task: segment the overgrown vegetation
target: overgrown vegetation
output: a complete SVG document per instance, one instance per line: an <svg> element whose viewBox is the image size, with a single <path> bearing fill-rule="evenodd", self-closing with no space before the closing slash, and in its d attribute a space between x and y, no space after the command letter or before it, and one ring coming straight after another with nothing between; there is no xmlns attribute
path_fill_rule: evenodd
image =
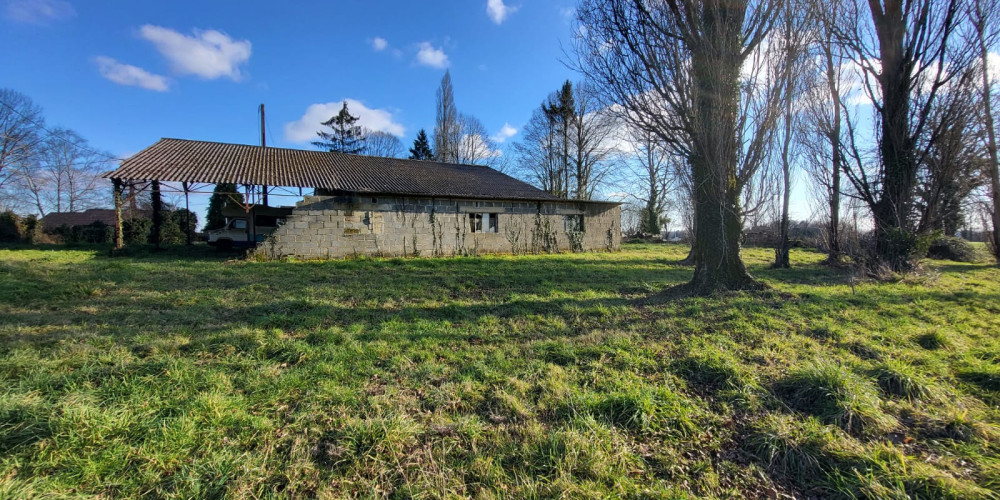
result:
<svg viewBox="0 0 1000 500"><path fill-rule="evenodd" d="M821 265L825 254L793 248L791 269L769 269L771 250L746 250L750 272L773 290L647 302L658 290L690 279L691 268L678 265L688 248L674 245L630 245L618 253L431 259L363 259L332 262L242 262L211 253L192 256L170 251L107 259L105 250L11 248L0 252L0 497L229 498L351 497L602 498L752 497L995 498L1000 482L998 452L1000 388L1000 270L989 265L925 261L925 273L894 282L854 282L850 274Z"/></svg>

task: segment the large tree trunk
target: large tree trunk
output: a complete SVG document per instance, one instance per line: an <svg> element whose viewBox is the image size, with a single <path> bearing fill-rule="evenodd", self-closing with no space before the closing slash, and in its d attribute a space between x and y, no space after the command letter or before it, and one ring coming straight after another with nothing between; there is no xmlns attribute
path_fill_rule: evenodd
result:
<svg viewBox="0 0 1000 500"><path fill-rule="evenodd" d="M693 279L687 286L691 292L700 295L722 290L744 290L759 289L764 286L748 273L741 257L742 211L740 201L742 188L737 174L740 143L737 124L740 100L740 78L742 42L739 28L746 10L733 5L723 5L705 9L702 14L705 41L692 54L692 75L695 88L694 111L698 124L694 127L693 148L690 160L694 185L696 232L693 248L695 267Z"/></svg>
<svg viewBox="0 0 1000 500"><path fill-rule="evenodd" d="M872 15L879 41L882 70L879 80L882 98L880 155L885 173L879 198L872 208L875 226L875 255L895 271L904 271L909 264L909 247L900 243L900 237L909 230L908 224L917 172L915 157L915 146L910 128L910 92L912 73L904 53L904 39L907 32L901 9L896 2L885 2L894 8L886 8L884 13L878 13L873 10Z"/></svg>
<svg viewBox="0 0 1000 500"><path fill-rule="evenodd" d="M991 83L989 79L989 67L988 63L989 53L983 33L979 33L978 41L982 65L983 93L985 126L987 130L987 148L989 155L989 162L988 170L991 184L992 212L992 230L990 243L996 262L1000 266L1000 160L998 160L998 149L992 103ZM985 26L976 28L984 31Z"/></svg>
<svg viewBox="0 0 1000 500"><path fill-rule="evenodd" d="M692 293L702 295L721 290L737 290L760 289L763 285L749 275L741 257L740 243L742 228L738 190L725 190L721 192L707 182L698 184L704 187L697 190L698 198L696 233L693 249L695 257L695 266L693 280L687 285Z"/></svg>

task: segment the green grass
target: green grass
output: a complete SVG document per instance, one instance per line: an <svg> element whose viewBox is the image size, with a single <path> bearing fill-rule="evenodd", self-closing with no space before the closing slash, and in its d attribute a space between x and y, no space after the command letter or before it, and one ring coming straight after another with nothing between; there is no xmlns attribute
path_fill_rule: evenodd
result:
<svg viewBox="0 0 1000 500"><path fill-rule="evenodd" d="M770 270L771 249L746 249L750 271L773 287L769 292L661 301L645 301L663 288L689 280L691 268L678 265L687 248L670 245L629 245L617 253L434 259L367 259L331 262L242 262L212 253L136 252L110 259L106 250L0 248L0 498L65 497L144 498L661 498L742 497L996 498L1000 483L1000 269L986 265L928 261L922 273L893 283L852 283L848 274L820 266L823 254L793 249L791 270Z"/></svg>

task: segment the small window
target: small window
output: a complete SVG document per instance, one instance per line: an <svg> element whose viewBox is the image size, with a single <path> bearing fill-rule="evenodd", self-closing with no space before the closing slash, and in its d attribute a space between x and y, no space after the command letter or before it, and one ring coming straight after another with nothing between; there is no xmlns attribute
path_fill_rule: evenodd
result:
<svg viewBox="0 0 1000 500"><path fill-rule="evenodd" d="M564 220L565 232L584 232L584 217L581 213L580 215L565 215Z"/></svg>
<svg viewBox="0 0 1000 500"><path fill-rule="evenodd" d="M469 215L471 233L478 233L483 232L488 233L498 233L498 214L484 213L473 213Z"/></svg>
<svg viewBox="0 0 1000 500"><path fill-rule="evenodd" d="M247 229L247 223L246 219L235 219L231 222L230 227L232 229L243 230Z"/></svg>

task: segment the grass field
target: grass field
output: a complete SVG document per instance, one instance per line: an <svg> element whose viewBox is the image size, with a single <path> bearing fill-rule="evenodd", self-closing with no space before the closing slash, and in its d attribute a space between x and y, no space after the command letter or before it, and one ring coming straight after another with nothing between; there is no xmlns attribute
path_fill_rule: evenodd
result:
<svg viewBox="0 0 1000 500"><path fill-rule="evenodd" d="M662 288L688 280L692 269L675 264L687 250L678 246L637 246L615 253L540 256L257 263L167 254L109 259L97 250L0 249L0 498L293 498L297 497L486 498L608 498L759 497L996 498L1000 481L1000 270L986 264L928 263L925 272L897 283L855 283L845 273L821 267L819 253L795 250L792 270L768 270L771 250L746 250L752 273L774 287L771 292L673 300L647 300Z"/></svg>

